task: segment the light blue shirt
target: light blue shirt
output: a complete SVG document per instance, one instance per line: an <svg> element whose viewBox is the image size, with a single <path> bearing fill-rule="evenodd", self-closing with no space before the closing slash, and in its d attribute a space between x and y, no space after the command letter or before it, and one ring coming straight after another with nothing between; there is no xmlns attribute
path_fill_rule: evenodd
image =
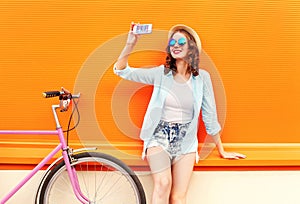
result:
<svg viewBox="0 0 300 204"><path fill-rule="evenodd" d="M162 111L166 97L171 89L174 82L172 71L165 74L164 69L165 69L164 65L151 68L133 68L127 65L126 69L118 70L114 67L114 73L119 76L125 79L146 84L152 85L154 86L151 98L146 112L144 118L140 134L140 138L144 141L144 149L142 157L144 158L147 145L162 116ZM199 76L192 76L192 87L194 104L193 118L186 134L184 143L182 145L183 153L196 152L196 158L197 162L199 159L197 151L198 147L197 131L198 129L198 121L201 108L202 110L202 118L204 122L207 134L212 135L212 136L218 134L221 129L217 116L215 100L213 88L209 73L205 70L199 69Z"/></svg>

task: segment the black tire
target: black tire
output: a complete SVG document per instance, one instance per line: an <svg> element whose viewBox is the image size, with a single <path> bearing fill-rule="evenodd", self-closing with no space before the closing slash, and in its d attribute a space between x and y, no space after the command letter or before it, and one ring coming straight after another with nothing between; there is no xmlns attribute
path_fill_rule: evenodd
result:
<svg viewBox="0 0 300 204"><path fill-rule="evenodd" d="M141 183L133 171L121 161L109 155L96 152L85 152L72 156L75 160L71 165L76 168L79 184L83 194L92 201L89 203L106 204L119 204L123 203L130 204L146 204L145 194ZM64 161L63 161L54 167L44 180L39 194L37 200L41 204L71 204L80 203L75 196L73 192Z"/></svg>

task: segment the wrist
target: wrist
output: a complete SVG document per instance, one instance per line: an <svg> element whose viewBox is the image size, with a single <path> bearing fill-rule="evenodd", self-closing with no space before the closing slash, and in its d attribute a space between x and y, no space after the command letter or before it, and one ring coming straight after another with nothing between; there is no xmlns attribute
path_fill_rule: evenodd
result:
<svg viewBox="0 0 300 204"><path fill-rule="evenodd" d="M128 42L127 41L126 46L133 47L135 46L135 43Z"/></svg>
<svg viewBox="0 0 300 204"><path fill-rule="evenodd" d="M220 155L224 154L225 152L224 148L222 146L218 146L217 149Z"/></svg>

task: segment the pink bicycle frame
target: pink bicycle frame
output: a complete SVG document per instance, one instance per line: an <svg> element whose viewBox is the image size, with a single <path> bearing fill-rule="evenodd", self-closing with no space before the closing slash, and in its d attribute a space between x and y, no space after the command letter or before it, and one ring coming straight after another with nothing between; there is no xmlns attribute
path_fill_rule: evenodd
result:
<svg viewBox="0 0 300 204"><path fill-rule="evenodd" d="M53 105L52 107L57 127L57 130L47 131L49 130L0 130L0 134L8 134L31 135L58 135L60 142L57 146L58 147L54 148L52 152L51 152L18 184L0 201L0 204L4 204L6 202L26 183L57 153L61 150L62 150L62 155L65 162L66 168L72 185L73 191L78 200L82 203L89 203L89 199L85 196L83 194L80 189L75 168L71 166L68 154L69 149L66 143L62 129L59 124L59 122L55 110L60 107L56 105Z"/></svg>

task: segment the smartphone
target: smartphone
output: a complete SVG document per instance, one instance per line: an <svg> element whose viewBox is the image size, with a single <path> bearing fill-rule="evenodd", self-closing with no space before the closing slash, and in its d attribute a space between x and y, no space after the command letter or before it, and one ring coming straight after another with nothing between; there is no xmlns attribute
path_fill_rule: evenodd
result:
<svg viewBox="0 0 300 204"><path fill-rule="evenodd" d="M152 24L138 24L132 23L131 28L134 34L148 34L152 33Z"/></svg>

